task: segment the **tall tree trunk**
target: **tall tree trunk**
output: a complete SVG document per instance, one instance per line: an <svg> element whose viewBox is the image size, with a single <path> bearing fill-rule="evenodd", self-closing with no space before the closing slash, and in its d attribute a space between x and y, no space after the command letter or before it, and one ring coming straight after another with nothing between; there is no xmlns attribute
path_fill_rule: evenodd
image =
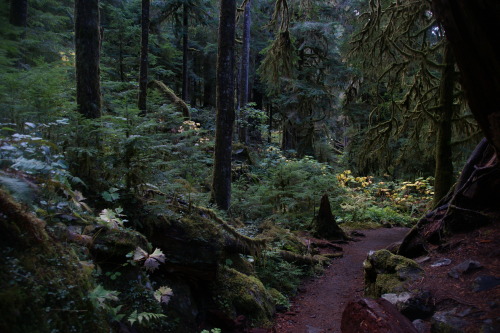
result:
<svg viewBox="0 0 500 333"><path fill-rule="evenodd" d="M239 138L241 143L248 144L248 119L245 108L249 101L249 73L250 51L250 37L251 17L250 13L251 5L251 0L248 0L245 6L244 10L243 31L242 52L240 76L240 104L240 120L241 124L239 130Z"/></svg>
<svg viewBox="0 0 500 333"><path fill-rule="evenodd" d="M10 0L10 11L9 22L13 25L21 27L26 27L27 25L27 18L28 0Z"/></svg>
<svg viewBox="0 0 500 333"><path fill-rule="evenodd" d="M454 182L451 141L452 139L452 126L453 106L454 96L453 96L455 80L455 64L453 54L448 42L444 51L444 56L445 66L442 72L440 84L440 95L439 102L441 107L438 122L438 128L435 157L436 162L435 169L435 180L433 205L436 206L443 197L448 193Z"/></svg>
<svg viewBox="0 0 500 333"><path fill-rule="evenodd" d="M140 66L139 83L138 106L139 111L140 109L140 114L144 115L147 111L147 97L148 75L148 44L149 38L150 14L150 0L142 0L141 28L141 43Z"/></svg>
<svg viewBox="0 0 500 333"><path fill-rule="evenodd" d="M497 156L500 152L500 47L498 47L498 33L500 29L500 0L479 0L475 1L461 0L433 0L434 11L445 30L446 36L450 43L461 73L461 82L464 87L470 108L488 140L494 146Z"/></svg>
<svg viewBox="0 0 500 333"><path fill-rule="evenodd" d="M231 164L232 142L232 132L235 115L234 106L234 65L235 31L235 20L236 4L235 0L221 0L220 5L220 17L218 33L218 47L216 89L216 106L217 110L213 181L212 186L212 200L217 205L219 209L226 210L229 208L231 195Z"/></svg>
<svg viewBox="0 0 500 333"><path fill-rule="evenodd" d="M99 70L100 52L99 8L99 0L75 0L75 43L76 77L76 90L78 110L81 114L88 118L97 118L101 116L100 68Z"/></svg>
<svg viewBox="0 0 500 333"><path fill-rule="evenodd" d="M187 103L188 95L189 84L188 69L188 7L186 3L183 6L183 31L182 35L183 43L182 47L183 53L182 81L182 99Z"/></svg>
<svg viewBox="0 0 500 333"><path fill-rule="evenodd" d="M296 150L297 148L297 129L295 124L293 124L291 120L287 119L283 122L281 148L283 151L288 150Z"/></svg>

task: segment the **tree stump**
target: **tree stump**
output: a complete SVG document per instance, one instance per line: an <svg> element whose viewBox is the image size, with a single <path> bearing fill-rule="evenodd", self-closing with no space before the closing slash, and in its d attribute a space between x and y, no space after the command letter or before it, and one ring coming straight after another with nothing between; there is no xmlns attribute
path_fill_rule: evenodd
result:
<svg viewBox="0 0 500 333"><path fill-rule="evenodd" d="M332 213L328 195L324 194L321 199L319 211L317 216L314 222L315 234L317 237L332 240L345 240L349 239L349 238L342 229L338 226Z"/></svg>

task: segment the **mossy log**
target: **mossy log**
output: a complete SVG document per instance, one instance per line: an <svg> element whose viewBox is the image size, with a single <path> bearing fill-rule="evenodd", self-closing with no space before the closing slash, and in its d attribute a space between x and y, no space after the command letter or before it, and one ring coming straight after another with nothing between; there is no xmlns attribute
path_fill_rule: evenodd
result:
<svg viewBox="0 0 500 333"><path fill-rule="evenodd" d="M43 333L54 332L89 332L102 333L110 331L103 311L94 306L88 296L94 286L92 276L93 265L87 261L81 261L72 247L54 237L53 233L46 230L44 222L28 212L24 206L18 203L5 191L0 190L0 257L0 332L10 332L14 333L35 332Z"/></svg>
<svg viewBox="0 0 500 333"><path fill-rule="evenodd" d="M160 90L169 101L174 104L176 108L180 111L185 119L190 119L190 114L188 105L180 98L168 87L162 82L157 80L153 80L149 82L148 87L152 88L156 88Z"/></svg>
<svg viewBox="0 0 500 333"><path fill-rule="evenodd" d="M297 264L300 265L307 265L311 266L319 264L323 265L329 262L329 258L326 257L321 255L302 255L291 252L289 251L283 250L279 252L280 256L284 261Z"/></svg>
<svg viewBox="0 0 500 333"><path fill-rule="evenodd" d="M28 245L33 242L38 243L42 243L48 239L48 237L44 229L45 227L45 222L37 218L33 214L29 213L6 192L0 189L0 211L5 217L5 223L1 223L0 230L1 235L0 238L3 244L18 243L25 243Z"/></svg>

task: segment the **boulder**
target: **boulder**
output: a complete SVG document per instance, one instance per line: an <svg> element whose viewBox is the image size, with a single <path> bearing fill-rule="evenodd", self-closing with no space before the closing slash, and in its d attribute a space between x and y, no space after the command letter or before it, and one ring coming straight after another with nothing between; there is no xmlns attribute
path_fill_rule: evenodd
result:
<svg viewBox="0 0 500 333"><path fill-rule="evenodd" d="M406 291L405 285L410 282L422 277L423 271L415 261L399 255L395 255L387 250L380 250L375 252L370 252L367 259L363 262L365 281L365 295L372 297L379 297L383 294L390 293L400 293Z"/></svg>
<svg viewBox="0 0 500 333"><path fill-rule="evenodd" d="M343 313L341 323L341 329L342 333L419 333L411 322L398 311L397 308L385 299L379 299L375 300L367 298L364 298L359 300L348 303Z"/></svg>
<svg viewBox="0 0 500 333"><path fill-rule="evenodd" d="M273 296L266 289L260 280L255 277L246 275L226 266L221 266L218 271L212 294L216 295L215 300L220 318L227 318L226 322L232 321L237 322L239 316L243 316L249 320L251 325L258 325L262 327L271 325L270 319L273 315L275 310L275 302Z"/></svg>

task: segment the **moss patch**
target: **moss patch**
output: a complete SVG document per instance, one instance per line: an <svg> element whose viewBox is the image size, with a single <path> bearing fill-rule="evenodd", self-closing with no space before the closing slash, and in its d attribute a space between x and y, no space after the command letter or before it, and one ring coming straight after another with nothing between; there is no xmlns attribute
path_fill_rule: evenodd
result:
<svg viewBox="0 0 500 333"><path fill-rule="evenodd" d="M250 320L253 325L266 326L270 326L275 307L272 295L266 290L261 281L254 277L243 274L231 268L222 266L219 270L214 287L214 294L218 305L221 311L225 313L228 317L234 320L239 315L243 315Z"/></svg>
<svg viewBox="0 0 500 333"><path fill-rule="evenodd" d="M416 262L408 258L399 255L395 255L387 250L380 250L369 254L368 258L363 263L365 275L365 296L378 297L385 293L400 293L405 291L405 286L407 282L412 281L420 277L423 273L423 271Z"/></svg>
<svg viewBox="0 0 500 333"><path fill-rule="evenodd" d="M0 190L0 205L2 209L0 216L0 234L9 236L8 241L0 243L0 331L17 333L73 332L108 332L109 328L102 314L94 308L87 296L92 286L92 282L71 246L59 242L46 232L44 223L29 213L4 192Z"/></svg>

